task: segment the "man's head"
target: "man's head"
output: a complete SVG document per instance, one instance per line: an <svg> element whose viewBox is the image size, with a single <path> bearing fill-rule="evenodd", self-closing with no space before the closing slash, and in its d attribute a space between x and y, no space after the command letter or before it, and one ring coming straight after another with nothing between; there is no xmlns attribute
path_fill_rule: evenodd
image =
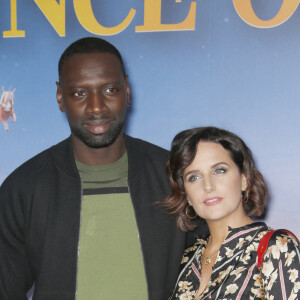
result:
<svg viewBox="0 0 300 300"><path fill-rule="evenodd" d="M59 84L57 81L57 99L61 111L65 112L71 129L72 135L73 143L83 143L90 148L101 148L109 146L119 137L122 131L125 119L127 106L130 104L130 89L128 83L127 77L124 73L124 69L122 59L117 49L106 41L96 38L86 38L75 42L66 49L61 58L59 64Z"/></svg>
<svg viewBox="0 0 300 300"><path fill-rule="evenodd" d="M74 42L69 46L65 50L61 56L58 65L59 82L61 83L61 79L62 69L65 62L72 57L77 54L103 53L109 53L115 55L119 59L124 77L126 76L123 61L120 53L117 48L108 42L102 39L93 37L87 37L78 40Z"/></svg>

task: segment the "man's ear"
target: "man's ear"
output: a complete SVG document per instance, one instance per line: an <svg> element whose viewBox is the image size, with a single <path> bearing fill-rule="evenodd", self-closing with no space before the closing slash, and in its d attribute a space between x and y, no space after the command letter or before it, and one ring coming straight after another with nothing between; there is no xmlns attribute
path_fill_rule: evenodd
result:
<svg viewBox="0 0 300 300"><path fill-rule="evenodd" d="M57 101L59 105L59 108L61 112L65 112L65 108L63 103L63 99L61 89L59 83L60 82L56 82L57 90L56 95Z"/></svg>
<svg viewBox="0 0 300 300"><path fill-rule="evenodd" d="M131 104L130 91L130 86L128 80L128 76L127 74L125 78L126 82L126 86L127 102L127 106L128 108Z"/></svg>

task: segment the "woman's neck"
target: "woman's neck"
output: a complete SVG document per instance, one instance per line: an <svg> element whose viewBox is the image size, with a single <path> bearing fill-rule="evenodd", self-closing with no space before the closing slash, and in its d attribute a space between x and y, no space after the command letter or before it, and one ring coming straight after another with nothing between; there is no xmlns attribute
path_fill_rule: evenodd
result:
<svg viewBox="0 0 300 300"><path fill-rule="evenodd" d="M224 241L228 234L228 227L235 228L237 228L253 223L252 219L245 215L245 216L242 217L238 219L228 221L226 220L207 220L207 222L209 229L210 233L210 237L207 246L210 250L219 249Z"/></svg>

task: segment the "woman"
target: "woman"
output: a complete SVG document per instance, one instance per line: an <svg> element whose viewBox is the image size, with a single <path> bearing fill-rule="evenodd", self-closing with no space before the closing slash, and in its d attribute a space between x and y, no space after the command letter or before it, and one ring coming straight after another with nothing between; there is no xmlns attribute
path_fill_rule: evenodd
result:
<svg viewBox="0 0 300 300"><path fill-rule="evenodd" d="M249 216L260 216L264 209L268 193L266 185L262 176L256 168L250 151L243 141L231 132L212 127L205 127L187 130L180 133L174 138L167 168L172 188L171 194L162 202L170 214L176 215L178 227L183 231L194 230L193 219L198 216L206 220L211 235L202 238L192 247L185 250L182 261L183 266L171 299L300 299L300 265L299 246L295 238L288 233L278 231L272 236L264 257L262 272L257 269L257 248L262 237L271 229L262 222L254 222Z"/></svg>

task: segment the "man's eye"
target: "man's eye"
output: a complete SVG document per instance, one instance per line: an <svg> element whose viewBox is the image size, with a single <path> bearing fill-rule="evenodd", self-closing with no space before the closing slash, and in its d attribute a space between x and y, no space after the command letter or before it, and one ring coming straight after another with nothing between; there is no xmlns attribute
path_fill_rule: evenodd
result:
<svg viewBox="0 0 300 300"><path fill-rule="evenodd" d="M84 91L76 91L75 93L74 91L74 96L78 97L82 97L86 95L86 92Z"/></svg>
<svg viewBox="0 0 300 300"><path fill-rule="evenodd" d="M227 170L224 168L217 168L214 172L214 174L221 174L226 173Z"/></svg>
<svg viewBox="0 0 300 300"><path fill-rule="evenodd" d="M106 94L113 94L117 92L119 90L117 88L113 87L109 87L105 89L104 92Z"/></svg>
<svg viewBox="0 0 300 300"><path fill-rule="evenodd" d="M190 175L187 180L189 181L187 182L193 182L200 178L200 176L195 174L191 175Z"/></svg>

